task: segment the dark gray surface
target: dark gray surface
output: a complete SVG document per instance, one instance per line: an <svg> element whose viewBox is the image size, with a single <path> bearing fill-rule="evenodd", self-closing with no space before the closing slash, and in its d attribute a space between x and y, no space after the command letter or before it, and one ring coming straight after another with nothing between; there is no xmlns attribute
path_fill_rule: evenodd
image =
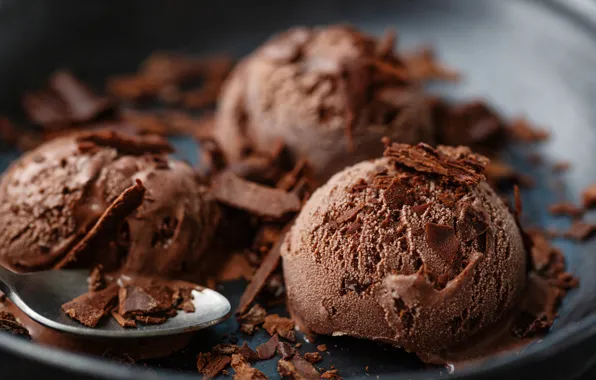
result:
<svg viewBox="0 0 596 380"><path fill-rule="evenodd" d="M537 180L537 187L523 193L528 224L565 226L568 221L550 218L545 206L563 198L576 201L582 188L596 179L596 26L591 1L569 1L590 8L578 13L564 1L498 0L409 0L349 1L343 0L274 2L225 0L210 2L192 0L162 1L28 1L0 0L0 79L0 109L18 114L18 95L25 89L37 87L54 68L67 67L99 87L106 75L134 70L139 61L155 49L178 50L196 52L231 51L238 55L246 54L273 32L298 24L321 24L333 22L351 22L376 35L392 25L400 31L400 42L407 46L423 43L434 44L445 61L462 70L465 76L463 82L454 86L440 86L435 89L454 99L486 98L507 116L526 115L552 132L552 139L534 150L542 154L549 163L567 159L573 166L572 171L559 177L565 182L562 193L552 190L554 178L547 165L537 169L526 164L523 157L530 152L527 147L508 150L506 157ZM581 287L566 299L552 334L518 355L488 360L479 367L456 372L454 378L527 378L572 379L591 369L596 352L595 279L596 259L594 243L579 245L562 241L557 243L566 253L570 270L581 279ZM106 379L149 378L126 367L112 365L28 344L2 335L0 344L8 353L0 355L3 378L16 378L43 374L47 379L58 366L80 374L95 374ZM398 372L420 370L421 366L411 355L364 341L326 338L331 354L322 364L336 364L343 377L367 377L362 368L370 366L370 377L390 378ZM168 362L150 363L168 367L183 363L190 372L197 351L218 339L217 332L234 330L234 321L199 334L189 349ZM424 373L399 373L405 378L431 378L446 377L445 371L431 370ZM229 296L237 296L242 288L238 283L223 289ZM16 155L10 153L0 156L0 165L4 166ZM259 363L271 375L274 370L274 361ZM253 346L266 338L260 334L250 342ZM596 215L590 214L586 218L594 220Z"/></svg>

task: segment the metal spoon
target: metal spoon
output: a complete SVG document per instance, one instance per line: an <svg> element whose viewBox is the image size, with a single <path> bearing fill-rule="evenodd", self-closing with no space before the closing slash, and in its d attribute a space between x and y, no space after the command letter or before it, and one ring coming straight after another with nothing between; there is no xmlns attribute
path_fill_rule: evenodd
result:
<svg viewBox="0 0 596 380"><path fill-rule="evenodd" d="M192 313L179 311L177 316L168 319L165 323L157 325L144 325L140 324L135 328L126 329L122 327L112 318L106 318L106 323L101 323L97 328L89 328L73 320L62 311L61 305L87 292L87 278L89 274L89 270L69 270L47 271L24 274L17 274L0 266L0 290L21 310L32 319L48 327L73 334L103 338L140 338L173 335L198 330L215 325L227 319L231 313L231 305L225 297L216 291L206 288L192 291L193 301L196 311Z"/></svg>

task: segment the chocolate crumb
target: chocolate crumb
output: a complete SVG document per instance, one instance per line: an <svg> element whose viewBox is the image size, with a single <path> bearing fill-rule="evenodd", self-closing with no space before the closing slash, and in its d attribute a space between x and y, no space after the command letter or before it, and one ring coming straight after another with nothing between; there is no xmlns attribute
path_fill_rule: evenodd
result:
<svg viewBox="0 0 596 380"><path fill-rule="evenodd" d="M277 352L281 355L283 359L287 359L293 356L296 352L295 350L289 343L280 341L277 346Z"/></svg>
<svg viewBox="0 0 596 380"><path fill-rule="evenodd" d="M327 347L326 344L321 344L317 346L317 350L321 352L325 352L327 351Z"/></svg>
<svg viewBox="0 0 596 380"><path fill-rule="evenodd" d="M323 360L323 359L322 355L318 352L310 352L304 354L304 359L314 364L315 363L317 363Z"/></svg>
<svg viewBox="0 0 596 380"><path fill-rule="evenodd" d="M212 352L223 355L231 355L237 353L239 348L238 346L230 344L217 344L219 345L215 345L212 349Z"/></svg>
<svg viewBox="0 0 596 380"><path fill-rule="evenodd" d="M256 351L258 355L259 359L264 360L270 359L274 356L277 349L277 345L279 342L279 338L277 334L275 334L266 342L256 347Z"/></svg>
<svg viewBox="0 0 596 380"><path fill-rule="evenodd" d="M325 372L321 375L321 379L331 379L338 380L342 379L340 375L339 377L338 371L337 369L333 369Z"/></svg>

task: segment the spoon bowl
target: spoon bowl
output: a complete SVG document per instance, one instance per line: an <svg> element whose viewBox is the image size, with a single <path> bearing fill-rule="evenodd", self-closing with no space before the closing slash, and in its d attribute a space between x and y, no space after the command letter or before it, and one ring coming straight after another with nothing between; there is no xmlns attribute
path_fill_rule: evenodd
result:
<svg viewBox="0 0 596 380"><path fill-rule="evenodd" d="M107 318L94 328L87 327L70 318L62 311L61 306L65 303L87 292L87 279L89 274L88 270L72 270L46 271L23 274L17 274L0 266L0 290L20 309L32 319L41 324L56 330L78 335L100 338L143 338L181 334L206 328L217 324L227 319L231 314L231 306L228 300L221 294L211 289L199 287L192 291L193 298L192 302L195 307L195 312L189 313L179 310L176 316L167 319L166 323L155 325L146 325L140 324L135 328L123 328L112 318Z"/></svg>

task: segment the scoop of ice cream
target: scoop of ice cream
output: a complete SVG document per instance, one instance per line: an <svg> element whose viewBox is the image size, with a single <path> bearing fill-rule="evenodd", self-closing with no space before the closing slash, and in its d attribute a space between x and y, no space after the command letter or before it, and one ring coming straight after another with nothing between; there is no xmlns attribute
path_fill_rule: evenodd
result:
<svg viewBox="0 0 596 380"><path fill-rule="evenodd" d="M402 62L392 51L394 42L391 38L378 40L347 26L332 26L324 28L294 28L273 38L237 65L221 92L217 114L215 135L228 161L235 162L251 151L270 152L282 141L294 159L305 158L309 160L318 178L323 181L339 170L363 160L378 157L381 153L378 142L384 135L402 143L433 142L434 134L429 112L420 90Z"/></svg>
<svg viewBox="0 0 596 380"><path fill-rule="evenodd" d="M305 328L319 334L346 335L388 342L420 354L434 352L460 342L497 321L515 305L525 285L526 253L515 219L506 206L483 179L482 170L487 160L463 148L441 147L435 150L423 144L413 147L396 144L386 149L385 158L352 166L337 174L315 192L303 208L282 247L283 265L289 308Z"/></svg>
<svg viewBox="0 0 596 380"><path fill-rule="evenodd" d="M167 153L172 149L165 140L151 137L129 137L112 132L104 131L74 135L53 140L26 154L12 165L3 176L0 182L0 258L4 265L20 271L29 271L61 267L67 265L88 266L101 263L108 269L122 269L126 273L171 276L186 272L195 266L211 239L219 219L218 209L213 197L198 183L192 168L185 163L168 158ZM106 218L102 216L126 190L134 186L136 180L140 180L144 189L140 205L130 208L130 213L119 218L112 215ZM103 233L98 240L80 249L87 236L98 231ZM74 249L80 250L75 257L70 257Z"/></svg>

